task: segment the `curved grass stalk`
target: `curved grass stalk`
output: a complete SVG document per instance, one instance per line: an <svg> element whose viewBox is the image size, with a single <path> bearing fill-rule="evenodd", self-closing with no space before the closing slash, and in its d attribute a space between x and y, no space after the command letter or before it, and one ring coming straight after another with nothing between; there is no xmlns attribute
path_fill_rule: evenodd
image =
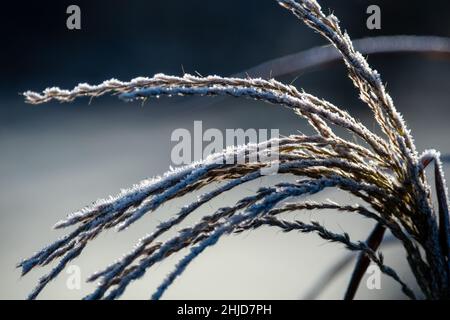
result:
<svg viewBox="0 0 450 320"><path fill-rule="evenodd" d="M307 233L316 232L322 239L332 242L338 242L344 244L346 248L352 251L359 251L361 255L368 257L369 261L375 262L382 272L390 277L400 284L404 293L411 299L416 300L415 293L404 283L393 269L385 265L384 266L383 257L380 252L377 256L374 250L365 243L360 241L358 242L352 242L348 234L346 233L342 234L338 234L330 231L317 222L313 221L309 224L304 223L300 221L288 222L290 221L281 220L272 216L256 219L250 224L244 227L243 229L255 229L263 225L281 228L284 232L299 231L303 233Z"/></svg>
<svg viewBox="0 0 450 320"><path fill-rule="evenodd" d="M99 287L85 299L112 299L120 297L131 282L141 278L150 267L174 253L189 247L190 253L181 260L156 291L152 298L160 298L171 284L200 253L212 246L224 235L265 225L272 225L288 231L316 232L325 239L344 243L349 249L361 251L387 275L399 282L405 294L414 299L415 295L390 267L385 266L382 258L369 244L351 242L347 235L334 234L317 224L281 221L274 216L280 213L295 210L331 209L356 213L372 219L389 230L404 246L408 262L424 296L429 299L449 298L449 239L448 198L438 156L430 151L419 158L411 135L403 119L397 111L378 74L355 48L348 35L342 32L336 16L324 14L315 0L276 0L282 5L330 41L344 59L351 79L360 92L360 97L370 108L385 137L378 136L349 114L333 104L275 80L215 76L199 77L186 74L181 77L158 74L150 78L140 77L127 82L112 79L97 85L80 84L71 90L49 88L40 93L28 91L24 93L27 102L37 104L52 101L69 102L79 97L99 97L105 94L115 94L125 100L147 99L151 97L196 95L229 96L255 99L290 108L306 120L317 131L317 136L294 136L229 149L196 163L170 172L161 177L145 180L114 197L98 201L58 222L56 228L77 226L75 230L19 264L24 275L36 266L47 264L59 259L55 268L40 280L30 296L33 300L45 286L61 272L66 264L80 254L88 242L106 229L113 228L124 230L146 214L155 210L168 201L220 181L225 182L182 208L179 213L160 225L140 241L133 250L115 263L91 276L88 281L100 280ZM158 241L159 237L176 226L202 205L224 193L261 177L261 170L275 163L279 166L278 174L289 174L301 177L294 183L280 183L273 187L262 188L255 194L240 200L234 206L221 208L211 215L205 216L194 226L182 230L172 238L164 242ZM282 204L286 199L315 194L329 187L341 189L365 201L371 209L361 206L341 206L335 203L315 204L310 202ZM438 164L435 169L439 207L439 225L431 200L431 192L423 172L423 162L434 160ZM278 161L264 160L232 164L228 160L270 151L278 155ZM365 145L349 141L336 135L331 128L330 124L346 129L361 139Z"/></svg>
<svg viewBox="0 0 450 320"><path fill-rule="evenodd" d="M234 75L236 77L243 77L247 76L267 78L266 77L275 78L292 74L303 74L312 69L321 67L337 61L341 60L342 56L330 45L326 45L309 49L270 60L253 67ZM450 55L450 38L433 36L400 35L398 36L377 36L352 40L354 48L363 55L369 55L387 53L417 53L441 55Z"/></svg>

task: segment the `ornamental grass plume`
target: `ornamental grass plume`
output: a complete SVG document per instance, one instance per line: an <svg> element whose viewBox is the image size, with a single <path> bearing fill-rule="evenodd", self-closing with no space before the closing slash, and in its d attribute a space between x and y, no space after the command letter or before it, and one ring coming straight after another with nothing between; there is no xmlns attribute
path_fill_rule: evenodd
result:
<svg viewBox="0 0 450 320"><path fill-rule="evenodd" d="M189 248L188 253L177 264L152 295L153 300L161 298L166 290L197 256L225 235L253 230L267 225L287 232L315 233L327 241L342 243L347 248L360 254L345 295L346 299L353 299L362 276L370 262L375 263L381 271L399 284L403 292L411 299L448 299L450 295L449 223L448 197L438 152L429 150L419 155L412 136L402 117L398 112L377 71L371 68L364 57L355 49L349 36L341 30L338 19L333 15L325 15L316 0L276 0L279 4L329 41L344 60L348 73L362 100L370 108L382 134L376 134L340 107L274 79L184 75L180 77L157 74L152 77L140 77L127 82L110 79L98 85L80 84L71 90L49 88L40 93L28 91L24 94L27 103L38 104L54 100L67 103L79 97L97 97L107 94L115 94L125 100L139 100L163 96L229 96L255 99L287 107L309 122L316 132L313 136L295 135L274 139L258 144L249 144L228 149L186 166L172 170L159 177L144 180L115 196L97 202L69 215L56 224L55 228L76 227L70 233L19 263L23 276L35 267L57 263L48 275L41 278L28 298L35 299L43 288L61 272L68 262L80 255L87 244L103 231L114 227L122 231L145 215L155 210L166 202L209 185L215 187L183 207L179 212L140 240L133 249L119 260L90 276L88 281L99 281L99 285L86 299L118 299L131 282L141 278L148 269L174 253ZM194 226L182 229L175 236L164 241L159 240L162 235L179 224L199 207L226 192L261 177L263 169L273 165L273 161L277 161L278 175L294 175L299 177L298 181L261 188L255 193L200 219ZM374 221L376 226L366 241L354 241L345 233L333 233L317 222L284 221L279 215L284 212L316 210L331 209L363 216ZM420 288L420 292L414 293L395 271L386 264L378 248L387 229L403 246L412 272ZM317 194L328 188L338 188L361 199L365 204L340 204L333 202L318 203L298 200L300 196ZM260 151L276 152L277 160L265 159L248 163L236 163L232 161L221 161ZM438 208L433 207L431 190L424 173L426 166L434 164ZM330 125L344 128L357 137L361 143L350 141L337 135ZM226 183L217 186L218 180Z"/></svg>

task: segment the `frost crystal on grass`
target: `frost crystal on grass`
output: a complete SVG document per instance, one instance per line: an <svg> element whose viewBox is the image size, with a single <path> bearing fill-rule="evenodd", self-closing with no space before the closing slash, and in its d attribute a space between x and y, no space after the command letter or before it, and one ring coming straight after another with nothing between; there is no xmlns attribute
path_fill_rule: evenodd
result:
<svg viewBox="0 0 450 320"><path fill-rule="evenodd" d="M316 136L294 135L272 141L229 148L203 160L181 168L172 170L160 177L145 180L113 197L98 201L56 223L55 228L76 227L73 231L19 264L24 275L35 267L59 261L49 274L42 278L28 298L34 299L44 287L62 271L66 264L78 256L89 242L106 229L124 230L144 215L153 211L168 201L220 181L224 183L201 195L140 240L132 250L114 263L92 275L87 281L99 281L99 285L86 299L118 299L131 282L140 278L154 265L176 252L189 248L189 252L159 286L152 298L159 299L173 282L188 266L192 260L227 234L254 230L264 225L278 228L286 232L316 233L325 240L343 244L348 250L361 252L345 297L352 299L369 262L377 264L381 271L398 283L405 294L414 300L417 296L392 268L388 267L377 250L386 229L403 245L409 265L421 289L420 296L429 299L449 299L450 253L448 194L438 152L431 150L418 155L412 136L402 117L398 112L377 71L372 69L364 58L355 48L349 36L341 30L338 19L333 15L325 15L315 0L278 0L277 2L323 36L335 47L347 66L348 72L362 100L371 110L383 134L377 135L342 109L324 100L273 79L209 76L203 77L186 74L180 77L157 74L152 77L138 77L126 83L112 78L98 85L80 84L70 91L52 87L40 93L28 91L23 94L27 102L37 104L55 100L68 103L79 97L97 97L107 94L116 94L125 101L177 95L224 96L255 99L289 108L306 120L316 130ZM202 205L227 192L261 177L261 171L274 163L266 159L245 163L220 161L260 151L272 151L270 142L277 142L278 175L294 175L300 178L294 183L280 183L274 186L261 188L255 193L200 219L197 224L181 230L169 240L159 241L161 236L175 227ZM289 222L277 217L281 212L306 210L329 209L365 216L377 225L366 241L351 241L347 233L337 234L317 223ZM299 196L317 194L327 188L338 188L361 199L366 205L304 202L295 201ZM432 161L435 165L437 209L433 207L431 191L423 171ZM338 136L330 125L344 128L364 142L359 144Z"/></svg>

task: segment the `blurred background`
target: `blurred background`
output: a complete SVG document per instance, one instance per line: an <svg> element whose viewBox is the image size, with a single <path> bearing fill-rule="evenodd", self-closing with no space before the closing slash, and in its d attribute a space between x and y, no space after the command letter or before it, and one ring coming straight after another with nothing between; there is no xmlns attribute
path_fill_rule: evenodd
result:
<svg viewBox="0 0 450 320"><path fill-rule="evenodd" d="M49 267L32 271L22 279L15 264L67 232L51 230L52 225L67 214L141 180L167 171L171 164L170 153L174 143L170 141L171 132L178 128L193 129L193 120L202 120L204 128L279 129L283 135L311 132L306 123L289 110L264 103L226 98L166 99L126 103L109 96L93 100L80 99L70 104L49 103L38 106L26 105L19 93L28 90L39 91L49 86L71 88L80 82L95 84L113 77L123 80L162 72L181 76L184 70L190 73L232 75L271 59L327 43L272 0L119 1L115 0L34 2L14 1L2 3L0 29L2 42L0 54L0 299L23 299ZM205 251L170 288L164 297L172 299L218 298L251 299L302 299L331 266L348 252L339 244L327 244L315 235L283 234L275 229L265 229L224 238L214 247ZM369 61L381 74L398 108L403 114L415 137L418 149L434 148L450 154L448 118L450 114L450 57L401 53L369 56ZM426 6L411 1L322 0L322 7L335 13L352 38L404 34L450 36L450 1L429 0ZM85 278L129 251L137 240L197 195L190 195L166 205L138 222L125 232L108 231L89 245L83 255L71 263L80 267L83 282L80 290L69 290L65 284L69 276L65 271L41 293L42 299L78 299L93 289L95 285L83 283ZM375 124L367 107L360 102L341 62L305 73L295 73L279 79L290 83L294 78L296 86L345 108L372 128ZM315 213L296 213L291 216L318 220L337 232L348 231L354 240L365 239L373 224L369 221L331 212ZM163 277L185 253L181 252L151 269L142 280L132 284L122 298L147 300ZM274 183L266 178L232 192L202 207L185 225L221 206L232 203L266 183ZM388 278L383 277L381 290L368 290L364 282L356 296L361 299L404 299L400 288ZM402 249L396 245L382 248L388 265L394 267L414 287ZM341 299L351 272L350 267L336 277L319 297L323 299ZM66 29L66 7L76 3L81 9L81 30ZM377 3L381 9L381 30L368 30L366 8ZM343 193L329 191L318 199L329 198L345 204L355 200Z"/></svg>

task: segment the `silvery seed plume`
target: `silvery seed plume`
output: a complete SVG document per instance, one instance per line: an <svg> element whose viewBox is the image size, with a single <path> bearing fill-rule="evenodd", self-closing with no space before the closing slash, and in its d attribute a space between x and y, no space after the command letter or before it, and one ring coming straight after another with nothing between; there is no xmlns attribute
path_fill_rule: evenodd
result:
<svg viewBox="0 0 450 320"><path fill-rule="evenodd" d="M214 187L181 208L178 213L160 224L141 239L132 250L115 262L90 276L89 281L99 281L98 287L84 299L115 299L121 296L130 283L141 278L151 267L175 253L187 249L188 253L175 266L152 295L152 299L159 299L195 258L225 235L251 231L263 226L275 227L285 232L315 233L325 240L342 244L348 249L360 254L345 297L353 298L367 263L374 262L383 273L395 281L408 298L445 299L450 298L450 253L448 194L438 152L431 150L419 155L411 133L385 87L379 74L356 49L348 34L342 30L337 16L324 14L316 0L277 0L279 4L325 38L335 50L319 49L328 55L314 58L319 51L306 52L302 57L313 57L297 68L313 66L336 58L337 53L344 62L350 78L363 101L372 112L382 134L376 134L339 106L276 80L246 77L197 76L186 74L179 76L157 74L152 77L139 77L127 82L111 79L97 85L81 84L68 91L53 86L40 93L28 91L23 94L27 103L38 104L50 101L70 102L79 97L99 97L106 94L113 94L124 100L142 100L165 96L226 96L259 100L291 109L314 128L315 135L293 135L260 143L229 148L185 167L174 169L159 177L144 180L114 196L104 199L73 213L55 224L55 228L76 227L73 231L19 263L24 275L37 266L55 263L54 269L41 279L28 298L33 299L62 271L67 264L81 254L88 243L105 230L112 228L122 231L145 215L150 214L166 202L209 185ZM279 176L292 175L298 177L295 182L260 188L256 193L203 217L193 226L179 230L171 239L159 240L166 232L178 226L197 209L215 198L248 182L261 178L263 170L276 162ZM360 215L375 222L376 227L367 240L352 241L346 233L335 233L316 222L286 221L277 216L282 212L295 211L299 213L332 208L341 214ZM420 288L416 294L384 260L378 248L387 229L403 247L411 270ZM368 51L425 50L448 52L448 43L439 38L427 38L424 46L418 38L405 38L408 42L391 47L385 38L377 40L382 49L369 47ZM299 198L319 193L328 188L339 189L363 200L366 205L354 204L299 202ZM277 160L264 160L239 163L228 160L256 154L261 151L277 153ZM432 190L426 179L425 170L429 164L434 164L435 188L438 208L433 207ZM358 138L359 144L339 136L332 130L333 125L343 128ZM263 65L255 69L256 73L265 69ZM279 60L286 63L292 57ZM287 71L280 68L279 75ZM359 40L358 45L368 46Z"/></svg>

